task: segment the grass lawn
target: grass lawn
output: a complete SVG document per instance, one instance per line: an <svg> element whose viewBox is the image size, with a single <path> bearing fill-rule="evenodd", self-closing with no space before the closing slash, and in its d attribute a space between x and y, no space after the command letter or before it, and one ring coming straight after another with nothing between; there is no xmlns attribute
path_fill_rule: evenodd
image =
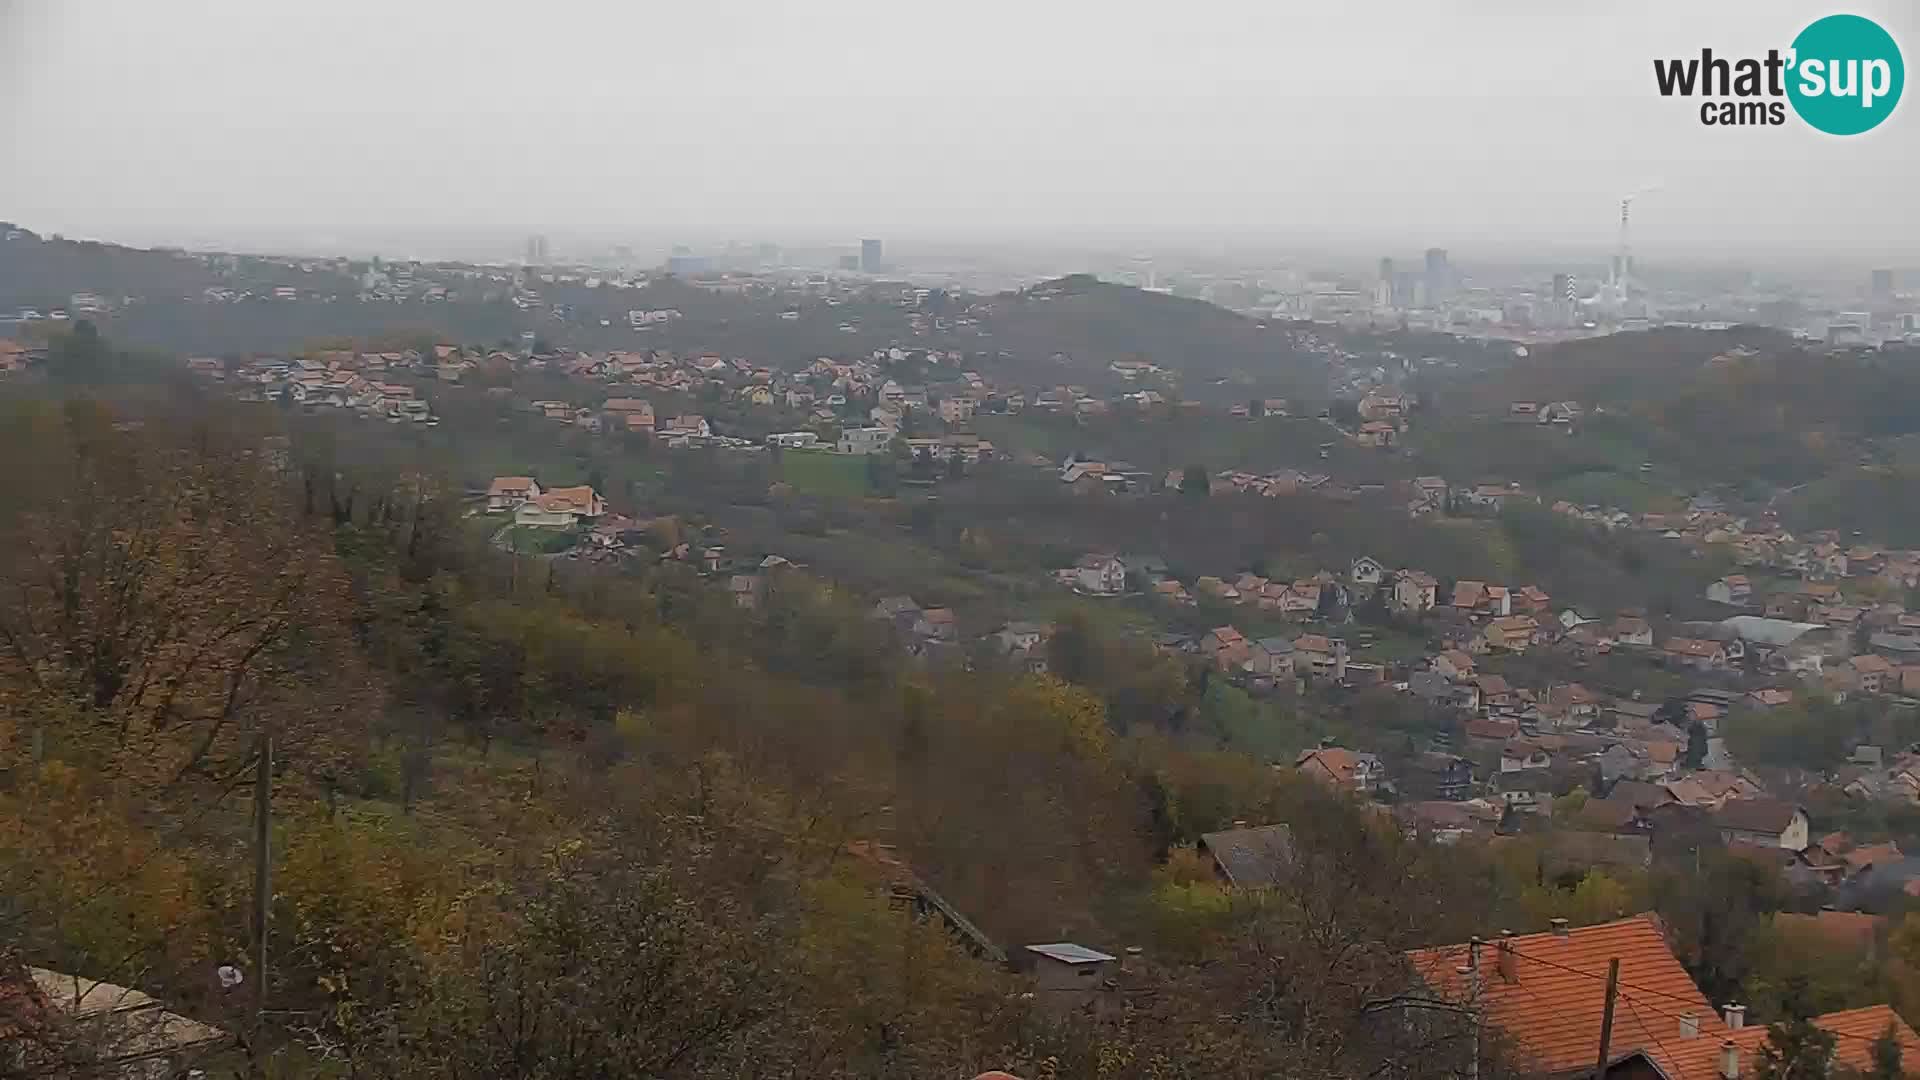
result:
<svg viewBox="0 0 1920 1080"><path fill-rule="evenodd" d="M533 555L558 553L573 547L577 541L577 535L571 530L564 530L517 525L508 529L507 544L514 553Z"/></svg>
<svg viewBox="0 0 1920 1080"><path fill-rule="evenodd" d="M840 454L827 451L785 450L780 453L779 478L800 493L817 496L856 498L866 495L868 491L867 459L861 455Z"/></svg>

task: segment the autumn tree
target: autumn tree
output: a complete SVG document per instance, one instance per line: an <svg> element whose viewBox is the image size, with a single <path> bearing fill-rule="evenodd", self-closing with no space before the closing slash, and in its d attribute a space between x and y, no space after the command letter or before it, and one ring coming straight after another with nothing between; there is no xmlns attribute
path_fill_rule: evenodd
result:
<svg viewBox="0 0 1920 1080"><path fill-rule="evenodd" d="M320 772L349 745L369 690L346 633L351 602L345 577L325 540L303 530L289 512L274 470L253 447L231 443L212 419L177 425L164 420L126 423L98 404L80 398L55 411L34 410L9 426L14 460L31 464L8 471L9 496L0 525L0 705L6 752L15 758L60 755L88 759L113 777L159 788L227 781L250 760L255 734L272 728L289 763Z"/></svg>

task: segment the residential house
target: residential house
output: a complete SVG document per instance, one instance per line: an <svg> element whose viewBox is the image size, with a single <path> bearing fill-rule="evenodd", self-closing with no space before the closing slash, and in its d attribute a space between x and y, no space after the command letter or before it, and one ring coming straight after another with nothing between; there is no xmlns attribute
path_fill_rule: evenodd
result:
<svg viewBox="0 0 1920 1080"><path fill-rule="evenodd" d="M521 476L500 476L493 479L489 487L487 508L489 512L502 512L512 510L542 493L534 478Z"/></svg>
<svg viewBox="0 0 1920 1080"><path fill-rule="evenodd" d="M1293 641L1280 637L1267 637L1248 642L1248 657L1245 668L1251 674L1276 677L1287 677L1294 674L1295 645Z"/></svg>
<svg viewBox="0 0 1920 1080"><path fill-rule="evenodd" d="M1380 584L1385 574L1385 569L1378 561L1368 556L1362 555L1350 563L1350 581L1356 585L1372 587Z"/></svg>
<svg viewBox="0 0 1920 1080"><path fill-rule="evenodd" d="M1437 845L1451 845L1473 836L1490 837L1504 815L1501 808L1488 800L1476 799L1468 801L1428 800L1397 804L1394 810L1395 817L1409 838L1422 837Z"/></svg>
<svg viewBox="0 0 1920 1080"><path fill-rule="evenodd" d="M938 409L938 414L943 422L950 424L964 423L974 416L978 404L976 400L969 396L949 396L941 399Z"/></svg>
<svg viewBox="0 0 1920 1080"><path fill-rule="evenodd" d="M1729 574L1709 584L1706 593L1707 600L1729 605L1744 606L1752 600L1752 588L1750 579L1745 574Z"/></svg>
<svg viewBox="0 0 1920 1080"><path fill-rule="evenodd" d="M835 449L843 454L870 455L887 452L897 434L896 430L887 426L843 428Z"/></svg>
<svg viewBox="0 0 1920 1080"><path fill-rule="evenodd" d="M1193 590L1196 594L1230 603L1239 601L1240 597L1238 590L1217 576L1200 576L1195 580Z"/></svg>
<svg viewBox="0 0 1920 1080"><path fill-rule="evenodd" d="M1300 772L1335 789L1369 794L1390 787L1384 765L1376 755L1337 747L1323 747L1301 753L1296 759L1295 766Z"/></svg>
<svg viewBox="0 0 1920 1080"><path fill-rule="evenodd" d="M1513 609L1517 612L1535 616L1544 616L1550 613L1552 599L1550 595L1536 585L1528 585L1514 592L1511 602Z"/></svg>
<svg viewBox="0 0 1920 1080"><path fill-rule="evenodd" d="M1348 647L1343 639L1314 634L1306 634L1294 639L1296 671L1303 663L1307 674L1317 679L1339 682L1345 680L1347 675Z"/></svg>
<svg viewBox="0 0 1920 1080"><path fill-rule="evenodd" d="M1746 843L1798 852L1810 846L1811 841L1807 814L1802 808L1779 799L1762 798L1729 798L1714 811L1713 821L1725 843Z"/></svg>
<svg viewBox="0 0 1920 1080"><path fill-rule="evenodd" d="M1475 718L1467 721L1464 726L1464 732L1469 746L1478 751L1498 750L1519 733L1518 722L1506 719Z"/></svg>
<svg viewBox="0 0 1920 1080"><path fill-rule="evenodd" d="M1198 650L1201 655L1223 671L1242 666L1250 658L1250 650L1242 633L1232 626L1222 626L1209 631L1199 641Z"/></svg>
<svg viewBox="0 0 1920 1080"><path fill-rule="evenodd" d="M884 598L876 603L870 613L870 617L884 620L892 624L897 631L909 634L920 620L922 608L911 596L899 595Z"/></svg>
<svg viewBox="0 0 1920 1080"><path fill-rule="evenodd" d="M1446 650L1437 655L1432 662L1432 669L1451 681L1463 681L1471 678L1475 674L1476 663L1471 655L1461 650Z"/></svg>
<svg viewBox="0 0 1920 1080"><path fill-rule="evenodd" d="M596 518L605 512L604 500L589 486L551 489L517 506L514 512L516 525L545 528L567 528L577 525L584 519Z"/></svg>
<svg viewBox="0 0 1920 1080"><path fill-rule="evenodd" d="M1389 606L1398 612L1416 614L1430 610L1436 605L1438 584L1433 576L1422 571L1403 569L1396 576Z"/></svg>
<svg viewBox="0 0 1920 1080"><path fill-rule="evenodd" d="M1649 728L1661 710L1657 701L1636 701L1624 698L1612 704L1607 711L1613 715L1613 726L1624 732L1643 732Z"/></svg>
<svg viewBox="0 0 1920 1080"><path fill-rule="evenodd" d="M1845 671L1850 677L1852 687L1863 693L1878 694L1897 687L1894 682L1898 677L1896 669L1884 656L1868 653L1849 658Z"/></svg>
<svg viewBox="0 0 1920 1080"><path fill-rule="evenodd" d="M728 590L736 607L745 610L753 610L759 607L765 591L765 580L758 575L738 574L729 577Z"/></svg>
<svg viewBox="0 0 1920 1080"><path fill-rule="evenodd" d="M1479 690L1481 707L1491 712L1503 711L1512 707L1515 701L1515 695L1512 688L1503 677L1497 674L1484 674L1470 677L1469 681Z"/></svg>
<svg viewBox="0 0 1920 1080"><path fill-rule="evenodd" d="M1557 726L1564 728L1586 727L1599 717L1603 701L1602 696L1579 683L1565 683L1551 686L1542 707L1543 714L1554 720Z"/></svg>
<svg viewBox="0 0 1920 1080"><path fill-rule="evenodd" d="M1616 645L1649 648L1654 645L1654 634L1651 626L1646 619L1636 616L1620 616L1614 620L1607 634Z"/></svg>
<svg viewBox="0 0 1920 1080"><path fill-rule="evenodd" d="M1090 554L1080 558L1075 565L1075 579L1077 588L1083 592L1099 595L1118 595L1125 591L1126 581L1126 571L1124 563L1118 558L1110 554Z"/></svg>
<svg viewBox="0 0 1920 1080"><path fill-rule="evenodd" d="M1487 603L1487 585L1483 582L1463 579L1455 582L1450 606L1462 613L1469 614L1485 611Z"/></svg>
<svg viewBox="0 0 1920 1080"><path fill-rule="evenodd" d="M1608 1031L1609 1057L1600 1070L1605 1080L1748 1080L1757 1075L1769 1027L1746 1022L1744 1006L1731 1005L1717 1012L1674 954L1657 915L1643 914L1611 922L1576 928L1557 918L1549 931L1414 951L1407 956L1424 992L1466 1005L1510 1044L1518 1070L1530 1075L1565 1076L1592 1074L1603 1027ZM1891 1029L1906 1061L1920 1054L1920 1039L1890 1007L1879 1005L1814 1016L1813 1025L1834 1035L1834 1065L1860 1071L1871 1069L1874 1039ZM1611 980L1620 990L1612 1003L1601 989Z"/></svg>
<svg viewBox="0 0 1920 1080"><path fill-rule="evenodd" d="M1453 683L1436 671L1414 671L1407 680L1408 692L1433 705L1453 708L1471 712L1478 708L1478 690L1472 686Z"/></svg>
<svg viewBox="0 0 1920 1080"><path fill-rule="evenodd" d="M1530 615L1513 615L1492 619L1481 632L1489 650L1522 653L1532 644L1538 631L1538 625Z"/></svg>
<svg viewBox="0 0 1920 1080"><path fill-rule="evenodd" d="M921 611L913 626L913 633L920 638L938 641L951 641L957 638L957 622L954 612L947 608L929 608Z"/></svg>
<svg viewBox="0 0 1920 1080"><path fill-rule="evenodd" d="M1417 798L1450 801L1464 799L1473 785L1473 765L1466 758L1438 751L1428 751L1414 757L1408 764L1400 786L1406 795Z"/></svg>
<svg viewBox="0 0 1920 1080"><path fill-rule="evenodd" d="M672 417L656 426L656 434L670 443L710 438L712 434L711 428L707 420L702 416L693 414Z"/></svg>
<svg viewBox="0 0 1920 1080"><path fill-rule="evenodd" d="M1236 824L1236 828L1202 834L1199 847L1214 860L1216 874L1229 886L1241 889L1271 887L1293 860L1293 840L1290 827L1284 823L1250 827Z"/></svg>
<svg viewBox="0 0 1920 1080"><path fill-rule="evenodd" d="M1499 770L1502 774L1530 770L1544 770L1552 767L1554 760L1551 750L1538 739L1515 738L1508 741L1501 749Z"/></svg>
<svg viewBox="0 0 1920 1080"><path fill-rule="evenodd" d="M1668 664L1704 671L1724 670L1729 662L1727 647L1721 642L1704 639L1674 637L1668 639L1661 648Z"/></svg>
<svg viewBox="0 0 1920 1080"><path fill-rule="evenodd" d="M1037 647L1051 635L1051 627L1047 624L1036 622L1016 621L1008 623L993 635L998 642L1003 652L1010 653L1029 651Z"/></svg>
<svg viewBox="0 0 1920 1080"><path fill-rule="evenodd" d="M617 429L651 434L655 426L656 419L652 403L644 399L619 397L608 399L602 406L602 410Z"/></svg>

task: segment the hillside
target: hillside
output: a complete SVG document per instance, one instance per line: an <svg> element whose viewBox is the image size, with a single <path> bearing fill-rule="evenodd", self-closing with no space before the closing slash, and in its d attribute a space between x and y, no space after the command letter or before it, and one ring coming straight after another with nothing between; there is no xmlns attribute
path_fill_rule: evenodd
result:
<svg viewBox="0 0 1920 1080"><path fill-rule="evenodd" d="M26 306L46 308L65 306L73 293L90 292L109 297L136 295L186 296L220 283L218 274L200 260L180 253L137 249L118 245L43 237L0 221L0 313Z"/></svg>
<svg viewBox="0 0 1920 1080"><path fill-rule="evenodd" d="M1920 362L1899 350L1866 356L1812 351L1772 331L1737 327L1726 332L1670 329L1584 340L1541 349L1501 370L1465 382L1442 396L1450 413L1500 417L1514 401L1576 401L1590 411L1582 433L1597 427L1595 413L1605 412L1604 429L1614 446L1607 456L1645 459L1689 487L1722 484L1764 489L1802 485L1880 454L1878 442L1920 432Z"/></svg>
<svg viewBox="0 0 1920 1080"><path fill-rule="evenodd" d="M1223 378L1243 385L1275 388L1274 393L1324 390L1324 378L1287 330L1262 324L1205 302L1101 282L1086 275L1074 275L994 298L991 325L996 347L1026 361L1052 361L1062 377L1086 378L1100 384L1119 381L1105 371L1113 360L1143 360L1182 373L1184 393L1203 398L1209 381Z"/></svg>

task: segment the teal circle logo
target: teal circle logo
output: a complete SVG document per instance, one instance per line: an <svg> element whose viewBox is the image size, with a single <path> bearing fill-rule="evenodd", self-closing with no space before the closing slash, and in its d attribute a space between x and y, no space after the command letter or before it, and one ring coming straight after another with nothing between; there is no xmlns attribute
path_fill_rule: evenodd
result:
<svg viewBox="0 0 1920 1080"><path fill-rule="evenodd" d="M1824 17L1807 26L1792 42L1793 57L1787 90L1793 108L1803 120L1820 131L1835 135L1856 135L1875 128L1891 114L1899 101L1904 83L1904 66L1897 43L1887 31L1871 20L1851 13Z"/></svg>

